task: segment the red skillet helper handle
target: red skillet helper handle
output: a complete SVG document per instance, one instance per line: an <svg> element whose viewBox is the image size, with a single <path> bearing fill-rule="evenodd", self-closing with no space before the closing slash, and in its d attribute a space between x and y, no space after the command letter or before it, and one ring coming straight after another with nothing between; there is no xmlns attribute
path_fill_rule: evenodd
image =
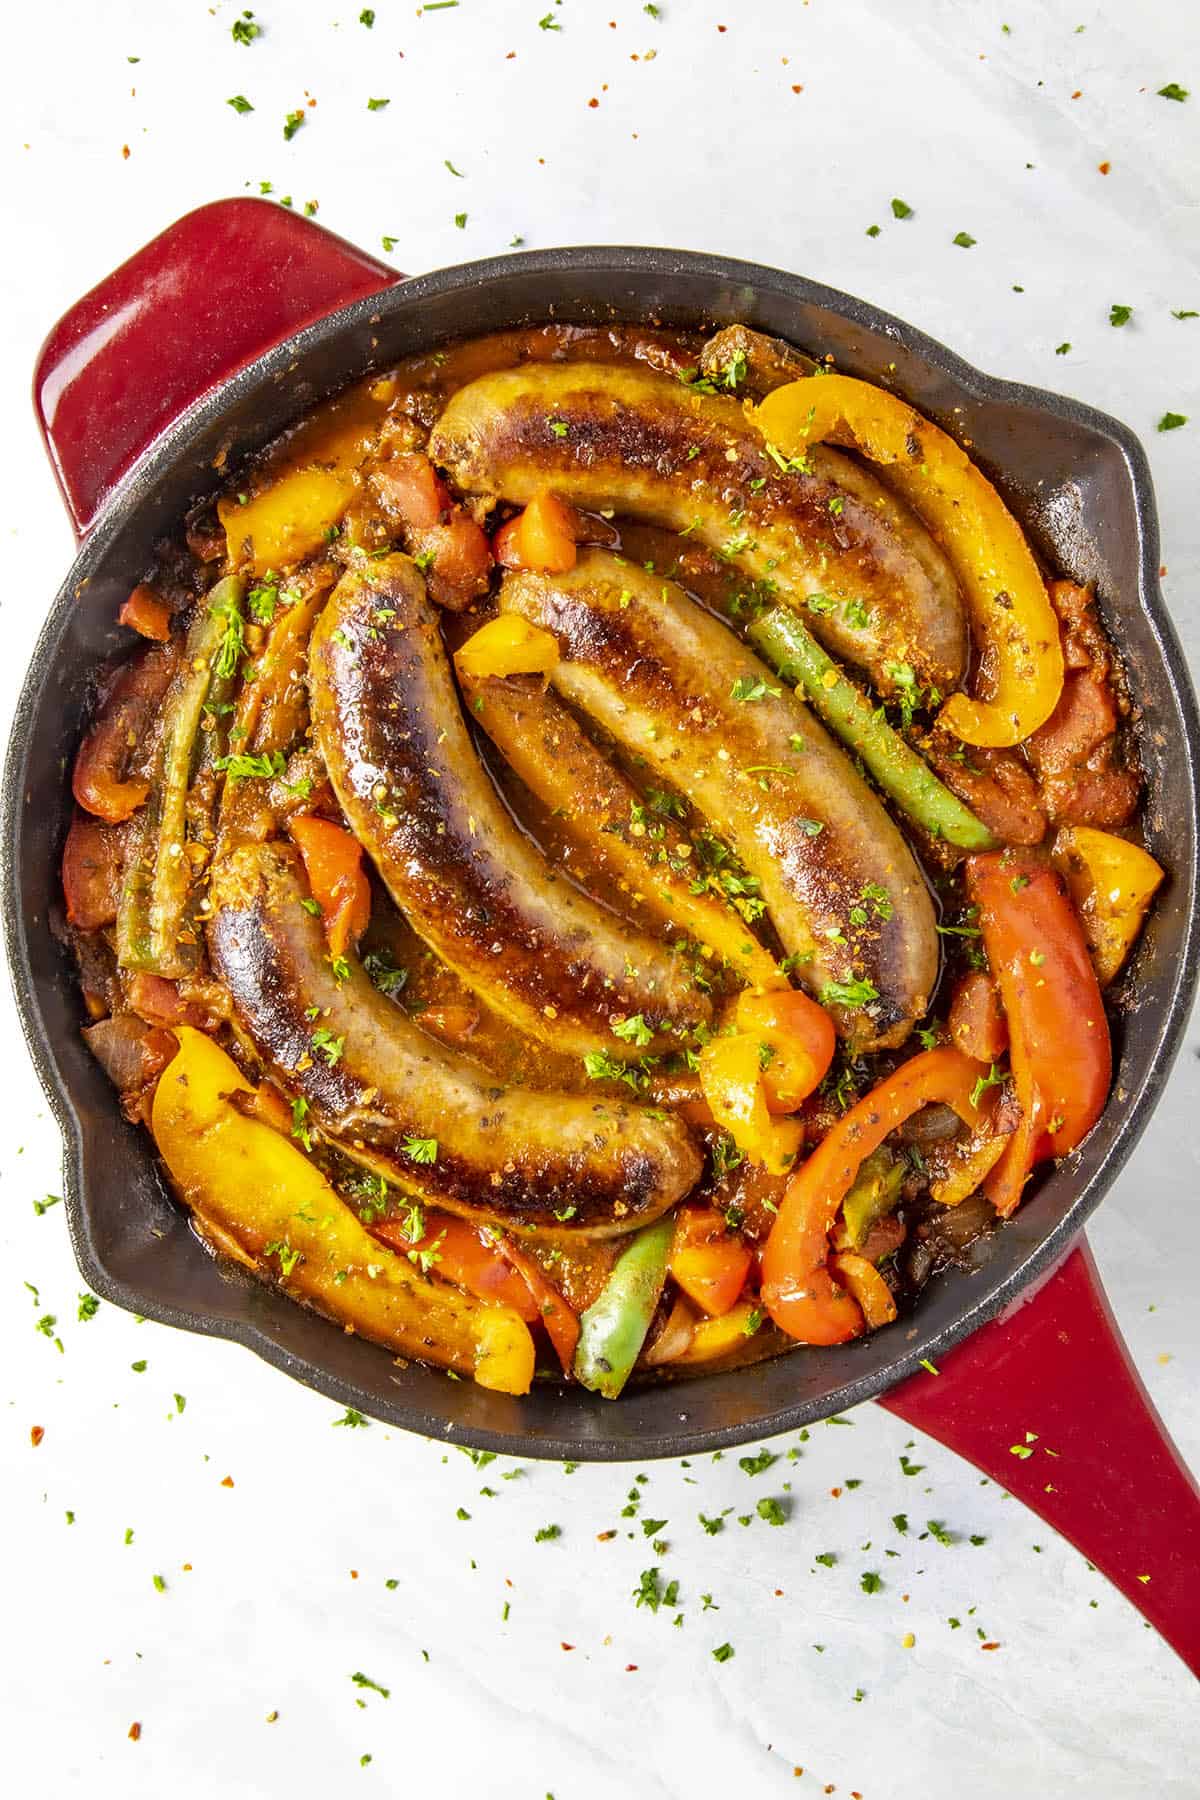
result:
<svg viewBox="0 0 1200 1800"><path fill-rule="evenodd" d="M144 451L194 402L280 340L339 307L404 279L397 272L328 231L269 201L242 198L215 202L186 215L135 254L70 309L52 330L39 356L33 387L36 412L78 538L87 534L108 496Z"/></svg>
<svg viewBox="0 0 1200 1800"><path fill-rule="evenodd" d="M1100 1283L1090 1250L1083 1238L1039 1289L1002 1319L985 1326L939 1360L937 1377L923 1372L888 1393L881 1404L977 1465L1070 1541L1118 1587L1196 1674L1200 1676L1200 1490L1154 1409L1132 1362Z"/></svg>

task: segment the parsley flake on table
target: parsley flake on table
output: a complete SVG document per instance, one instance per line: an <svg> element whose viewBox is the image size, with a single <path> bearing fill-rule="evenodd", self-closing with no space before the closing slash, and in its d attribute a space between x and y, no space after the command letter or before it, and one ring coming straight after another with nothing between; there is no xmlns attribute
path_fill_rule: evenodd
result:
<svg viewBox="0 0 1200 1800"><path fill-rule="evenodd" d="M358 22L368 29L373 28L375 21L375 10L368 8L364 8L360 13Z"/></svg>
<svg viewBox="0 0 1200 1800"><path fill-rule="evenodd" d="M535 1543L555 1540L561 1536L561 1526L553 1523L540 1528L535 1532L534 1539Z"/></svg>
<svg viewBox="0 0 1200 1800"><path fill-rule="evenodd" d="M890 203L892 214L898 220L906 219L913 216L913 210L903 199L893 198Z"/></svg>
<svg viewBox="0 0 1200 1800"><path fill-rule="evenodd" d="M368 1428L371 1422L362 1412L352 1407L346 1407L344 1416L331 1422L334 1427L351 1428Z"/></svg>
<svg viewBox="0 0 1200 1800"><path fill-rule="evenodd" d="M965 248L974 247L978 241L965 230L961 230L952 238L952 243L956 246Z"/></svg>
<svg viewBox="0 0 1200 1800"><path fill-rule="evenodd" d="M100 1303L96 1296L86 1292L79 1294L77 1318L79 1322L89 1321L96 1316Z"/></svg>
<svg viewBox="0 0 1200 1800"><path fill-rule="evenodd" d="M734 1647L727 1642L711 1650L711 1654L713 1659L720 1663L730 1660L735 1654Z"/></svg>
<svg viewBox="0 0 1200 1800"><path fill-rule="evenodd" d="M1190 90L1173 81L1166 84L1156 92L1158 97L1162 97L1182 103L1188 99Z"/></svg>
<svg viewBox="0 0 1200 1800"><path fill-rule="evenodd" d="M1180 428L1187 423L1187 416L1170 411L1164 413L1158 422L1157 427L1158 432L1164 432Z"/></svg>
<svg viewBox="0 0 1200 1800"><path fill-rule="evenodd" d="M878 237L881 233L880 225L874 224L866 228L865 235L872 238Z"/></svg>
<svg viewBox="0 0 1200 1800"><path fill-rule="evenodd" d="M1200 311L1193 309L1172 309L1171 316L1177 320L1185 320L1200 317Z"/></svg>
<svg viewBox="0 0 1200 1800"><path fill-rule="evenodd" d="M902 1472L907 1476L915 1476L924 1471L925 1466L912 1463L906 1454L900 1454L899 1461Z"/></svg>
<svg viewBox="0 0 1200 1800"><path fill-rule="evenodd" d="M263 34L261 26L256 22L252 11L246 10L239 19L235 21L231 29L231 36L236 43L248 46L258 37Z"/></svg>
<svg viewBox="0 0 1200 1800"><path fill-rule="evenodd" d="M860 1576L860 1587L866 1594L873 1594L882 1590L884 1586L882 1578L876 1571L864 1571Z"/></svg>
<svg viewBox="0 0 1200 1800"><path fill-rule="evenodd" d="M367 105L368 111L375 112L383 109L390 105L390 97L377 97L375 98L368 98Z"/></svg>
<svg viewBox="0 0 1200 1800"><path fill-rule="evenodd" d="M756 1510L759 1517L772 1526L781 1526L786 1523L789 1515L785 1502L776 1497L763 1497L757 1503Z"/></svg>
<svg viewBox="0 0 1200 1800"><path fill-rule="evenodd" d="M361 1671L355 1671L350 1678L357 1687L368 1689L375 1692L384 1698L390 1698L390 1689L381 1685Z"/></svg>
<svg viewBox="0 0 1200 1800"><path fill-rule="evenodd" d="M36 1216L42 1217L54 1206L62 1203L62 1197L48 1194L41 1200L33 1200L32 1205Z"/></svg>
<svg viewBox="0 0 1200 1800"><path fill-rule="evenodd" d="M561 31L562 27L558 22L554 20L552 13L546 13L538 22L539 29L546 31Z"/></svg>
<svg viewBox="0 0 1200 1800"><path fill-rule="evenodd" d="M753 1456L744 1456L739 1459L739 1468L748 1475L756 1476L766 1471L778 1460L778 1455L763 1447Z"/></svg>
<svg viewBox="0 0 1200 1800"><path fill-rule="evenodd" d="M1110 306L1109 319L1110 326L1121 327L1127 324L1135 311L1131 305L1114 303Z"/></svg>
<svg viewBox="0 0 1200 1800"><path fill-rule="evenodd" d="M306 122L306 114L301 108L287 114L283 128L283 134L285 141L290 141Z"/></svg>
<svg viewBox="0 0 1200 1800"><path fill-rule="evenodd" d="M1055 347L1054 355L1066 355L1071 351L1072 345L1068 340Z"/></svg>
<svg viewBox="0 0 1200 1800"><path fill-rule="evenodd" d="M454 223L456 228L460 229L465 229L468 217L467 212L461 212L454 215Z"/></svg>
<svg viewBox="0 0 1200 1800"><path fill-rule="evenodd" d="M251 113L255 110L253 106L244 95L238 94L228 99L226 104L239 114Z"/></svg>

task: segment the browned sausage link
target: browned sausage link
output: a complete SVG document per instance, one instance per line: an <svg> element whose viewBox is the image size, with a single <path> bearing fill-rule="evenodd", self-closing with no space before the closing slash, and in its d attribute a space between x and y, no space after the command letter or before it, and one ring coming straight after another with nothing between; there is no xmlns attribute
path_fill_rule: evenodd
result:
<svg viewBox="0 0 1200 1800"><path fill-rule="evenodd" d="M966 666L967 633L963 606L948 566L922 526L867 473L834 452L822 451L808 472L780 468L734 398L703 393L652 371L606 366L544 365L486 375L452 397L430 439L430 453L464 489L523 504L547 486L585 508L619 512L695 536L760 588L796 607L831 651L864 666L880 693L895 691L898 664L945 693L959 684Z"/></svg>
<svg viewBox="0 0 1200 1800"><path fill-rule="evenodd" d="M473 716L526 786L558 816L564 832L587 850L598 869L616 885L629 910L644 909L715 952L744 984L764 986L779 980L775 962L730 903L704 889L702 872L687 834L652 803L663 796L648 795L649 803L589 737L565 705L538 680L526 683L489 677L476 682L462 679Z"/></svg>
<svg viewBox="0 0 1200 1800"><path fill-rule="evenodd" d="M481 764L461 713L436 615L414 563L395 555L349 572L339 583L313 635L309 656L314 732L340 803L397 904L435 952L496 1010L529 1033L567 1051L636 1055L649 1046L614 1035L612 1026L639 1013L652 1032L682 1033L710 1016L711 1008L683 958L590 899L550 867L536 847L517 829Z"/></svg>
<svg viewBox="0 0 1200 1800"><path fill-rule="evenodd" d="M602 551L590 550L567 576L509 575L501 590L501 605L556 633L563 655L551 678L562 693L685 795L735 850L758 884L771 919L803 982L828 1003L842 1035L858 1050L900 1043L927 1007L939 960L930 895L908 847L874 794L804 706L733 634L672 584Z"/></svg>
<svg viewBox="0 0 1200 1800"><path fill-rule="evenodd" d="M685 1126L674 1118L618 1101L499 1087L480 1065L430 1039L396 1004L378 992L352 957L346 980L334 980L321 925L302 905L308 894L293 851L282 844L243 845L214 870L208 939L213 965L232 996L238 1023L287 1092L308 1104L302 1118L350 1156L426 1202L470 1218L565 1235L611 1236L655 1218L695 1185L701 1162Z"/></svg>

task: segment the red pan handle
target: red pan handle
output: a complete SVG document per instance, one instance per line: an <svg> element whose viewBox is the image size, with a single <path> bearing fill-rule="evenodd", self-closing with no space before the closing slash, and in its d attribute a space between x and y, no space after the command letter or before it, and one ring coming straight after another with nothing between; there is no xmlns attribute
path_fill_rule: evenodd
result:
<svg viewBox="0 0 1200 1800"><path fill-rule="evenodd" d="M1200 1677L1200 1490L1154 1409L1119 1330L1083 1238L1037 1291L938 1360L938 1376L923 1372L892 1390L881 1401L886 1408L966 1458L1022 1501L1098 1566Z"/></svg>
<svg viewBox="0 0 1200 1800"><path fill-rule="evenodd" d="M34 402L46 445L78 538L87 534L112 490L146 449L186 408L268 348L337 308L403 279L398 273L348 242L279 205L259 199L242 198L213 202L181 218L93 288L58 321L42 348L35 371Z"/></svg>

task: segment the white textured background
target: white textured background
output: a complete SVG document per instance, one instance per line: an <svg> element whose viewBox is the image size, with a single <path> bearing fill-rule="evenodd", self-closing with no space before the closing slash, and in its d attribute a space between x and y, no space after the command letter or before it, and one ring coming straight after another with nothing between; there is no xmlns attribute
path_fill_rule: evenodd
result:
<svg viewBox="0 0 1200 1800"><path fill-rule="evenodd" d="M141 1324L107 1306L84 1324L60 1207L38 1216L31 1202L58 1188L58 1145L3 994L0 1219L0 1765L11 1793L190 1800L361 1790L421 1800L697 1800L857 1791L867 1800L1002 1800L1024 1792L1113 1800L1197 1796L1193 1681L1121 1600L1018 1505L932 1444L909 1449L922 1474L899 1472L908 1432L874 1408L774 1447L781 1460L752 1478L737 1461L581 1469L490 1463L372 1427L334 1431L335 1409L233 1348ZM8 15L0 199L6 219L0 704L6 717L43 610L72 553L27 401L38 341L60 310L147 238L192 205L269 183L376 252L385 233L408 272L526 244L610 241L708 248L792 268L882 303L991 371L1072 392L1128 421L1148 445L1159 491L1169 602L1195 656L1199 562L1200 322L1170 315L1200 305L1200 18L1190 0L1099 6L1091 0L664 0L657 22L633 0L470 0L436 11L380 0L369 31L354 0L261 0L262 37L246 49L230 39L237 8L185 0L42 0ZM1200 1316L1195 1303L1196 1031L1156 1118L1091 1235L1144 1377L1183 1447L1200 1460ZM681 1617L635 1609L631 1590L652 1562L678 1581ZM776 1531L754 1514L760 1496L787 1497L792 1516ZM311 96L319 102L291 144L281 124ZM962 1541L917 1541L932 1516ZM1166 409L1192 416L1170 436L1154 429ZM1156 96L1170 80L1194 91L1183 105ZM1109 327L1112 302L1135 307L1129 326ZM638 1517L620 1517L630 1487L644 1489ZM390 1690L388 1699L351 1681L358 1670ZM640 1520L666 1520L653 1553ZM883 1591L863 1593L861 1571L882 1572ZM34 1329L51 1312L63 1349ZM719 1536L697 1523L732 1507ZM915 211L893 222L892 195Z"/></svg>

